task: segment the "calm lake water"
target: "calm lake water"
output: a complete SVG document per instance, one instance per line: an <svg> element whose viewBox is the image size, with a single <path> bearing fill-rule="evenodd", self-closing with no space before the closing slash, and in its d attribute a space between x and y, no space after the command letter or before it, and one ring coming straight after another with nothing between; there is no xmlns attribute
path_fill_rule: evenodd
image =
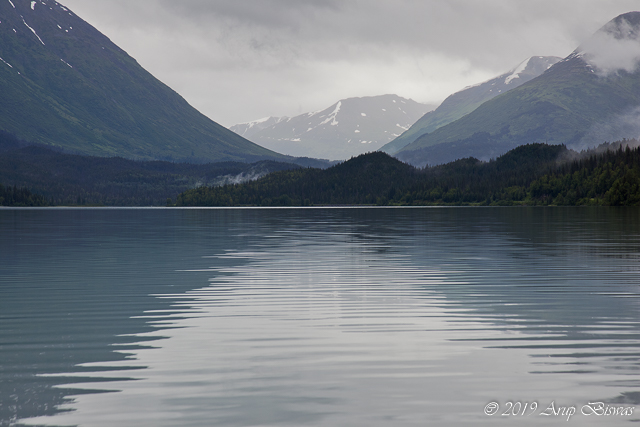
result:
<svg viewBox="0 0 640 427"><path fill-rule="evenodd" d="M369 208L353 209L0 209L0 425L93 426L515 426L578 425L623 426L640 421L640 210L598 208Z"/></svg>

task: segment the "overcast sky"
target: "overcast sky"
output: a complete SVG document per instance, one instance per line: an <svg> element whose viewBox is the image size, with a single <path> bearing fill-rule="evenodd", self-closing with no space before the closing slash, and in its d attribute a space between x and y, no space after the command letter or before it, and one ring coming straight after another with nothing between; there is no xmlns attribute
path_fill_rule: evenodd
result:
<svg viewBox="0 0 640 427"><path fill-rule="evenodd" d="M287 0L61 0L63 4L103 33L137 60L142 66L179 93L204 114L225 126L269 116L290 116L326 108L341 98L392 93L426 103L438 103L455 91L506 72L528 57L542 55L567 56L583 41L611 19L620 14L640 9L638 0Z"/></svg>

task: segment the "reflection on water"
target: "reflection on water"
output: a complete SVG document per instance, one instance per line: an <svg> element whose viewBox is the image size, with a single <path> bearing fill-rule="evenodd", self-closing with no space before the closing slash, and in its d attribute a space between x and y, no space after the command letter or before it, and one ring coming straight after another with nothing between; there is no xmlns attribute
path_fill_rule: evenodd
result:
<svg viewBox="0 0 640 427"><path fill-rule="evenodd" d="M578 409L571 421L584 425L623 425L640 420L640 408L632 415L586 416L579 412L589 401L620 408L640 407L640 331L639 305L640 209L535 209L517 208L371 209L0 210L0 393L0 424L111 426L223 426L292 425L328 426L493 425L498 422L534 425L566 422L566 414L539 415L561 407ZM490 401L501 405L497 415L484 415ZM501 416L511 405L526 416ZM534 402L539 406L535 411L518 410Z"/></svg>

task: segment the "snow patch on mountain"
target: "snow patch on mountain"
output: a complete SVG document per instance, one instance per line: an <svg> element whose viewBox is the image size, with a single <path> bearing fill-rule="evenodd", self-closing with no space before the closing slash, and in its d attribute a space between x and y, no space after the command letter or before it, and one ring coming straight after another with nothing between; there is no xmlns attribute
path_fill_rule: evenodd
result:
<svg viewBox="0 0 640 427"><path fill-rule="evenodd" d="M321 126L330 122L331 125L334 126L338 125L339 123L336 119L337 115L339 112L342 105L342 101L339 101L336 105L336 106L334 110L327 119L320 123Z"/></svg>
<svg viewBox="0 0 640 427"><path fill-rule="evenodd" d="M520 74L525 70L531 58L529 58L516 67L516 68L504 81L504 83L508 85L513 80L517 78L520 78Z"/></svg>
<svg viewBox="0 0 640 427"><path fill-rule="evenodd" d="M13 66L2 58L0 58L0 62L1 61L5 64L9 66L11 68L13 68Z"/></svg>
<svg viewBox="0 0 640 427"><path fill-rule="evenodd" d="M33 32L33 33L38 39L42 44L42 45L46 45L45 44L33 28L28 25L25 20L23 16L21 15L22 20L24 24L27 28Z"/></svg>

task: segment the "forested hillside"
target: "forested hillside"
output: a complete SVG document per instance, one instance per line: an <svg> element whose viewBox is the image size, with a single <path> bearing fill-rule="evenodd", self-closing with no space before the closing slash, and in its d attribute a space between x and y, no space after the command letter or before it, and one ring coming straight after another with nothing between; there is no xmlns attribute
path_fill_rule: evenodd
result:
<svg viewBox="0 0 640 427"><path fill-rule="evenodd" d="M415 182L418 173L416 169L380 152L376 152L358 156L346 162L325 170L311 168L285 171L271 174L248 185L229 185L221 187L200 187L182 194L178 198L176 206L284 206L320 204L327 205L343 205L376 204L381 194L387 194L395 188L403 188Z"/></svg>
<svg viewBox="0 0 640 427"><path fill-rule="evenodd" d="M578 153L560 145L530 144L518 147L489 162L482 162L472 158L463 159L444 165L419 169L410 166L379 152L362 155L326 170L306 169L277 172L256 181L243 184L218 187L200 187L186 192L177 197L176 206L299 206L322 205L386 205L409 206L438 205L638 205L640 201L640 151L636 140L625 140L612 144L605 144L593 150Z"/></svg>
<svg viewBox="0 0 640 427"><path fill-rule="evenodd" d="M169 197L174 199L182 192L201 185L218 185L255 179L274 171L300 167L294 164L269 161L263 161L250 164L238 162L225 162L209 164L176 163L159 161L134 161L116 157L111 158L84 156L65 153L40 146L30 145L5 132L0 132L0 182L11 195L5 194L0 204L6 206L39 206L44 203L54 205L158 206L165 206ZM29 197L35 197L34 192L40 196L29 203Z"/></svg>
<svg viewBox="0 0 640 427"><path fill-rule="evenodd" d="M264 161L252 164L229 162L203 165L163 162L139 162L118 158L101 158L66 154L37 146L29 146L9 135L1 134L0 140L0 206L93 205L121 206L292 206L352 205L411 206L448 205L640 205L640 148L637 140L625 140L580 153L559 145L531 144L519 147L490 162L467 158L444 165L419 169L401 162L381 152L365 154L327 169L303 168L290 164Z"/></svg>

